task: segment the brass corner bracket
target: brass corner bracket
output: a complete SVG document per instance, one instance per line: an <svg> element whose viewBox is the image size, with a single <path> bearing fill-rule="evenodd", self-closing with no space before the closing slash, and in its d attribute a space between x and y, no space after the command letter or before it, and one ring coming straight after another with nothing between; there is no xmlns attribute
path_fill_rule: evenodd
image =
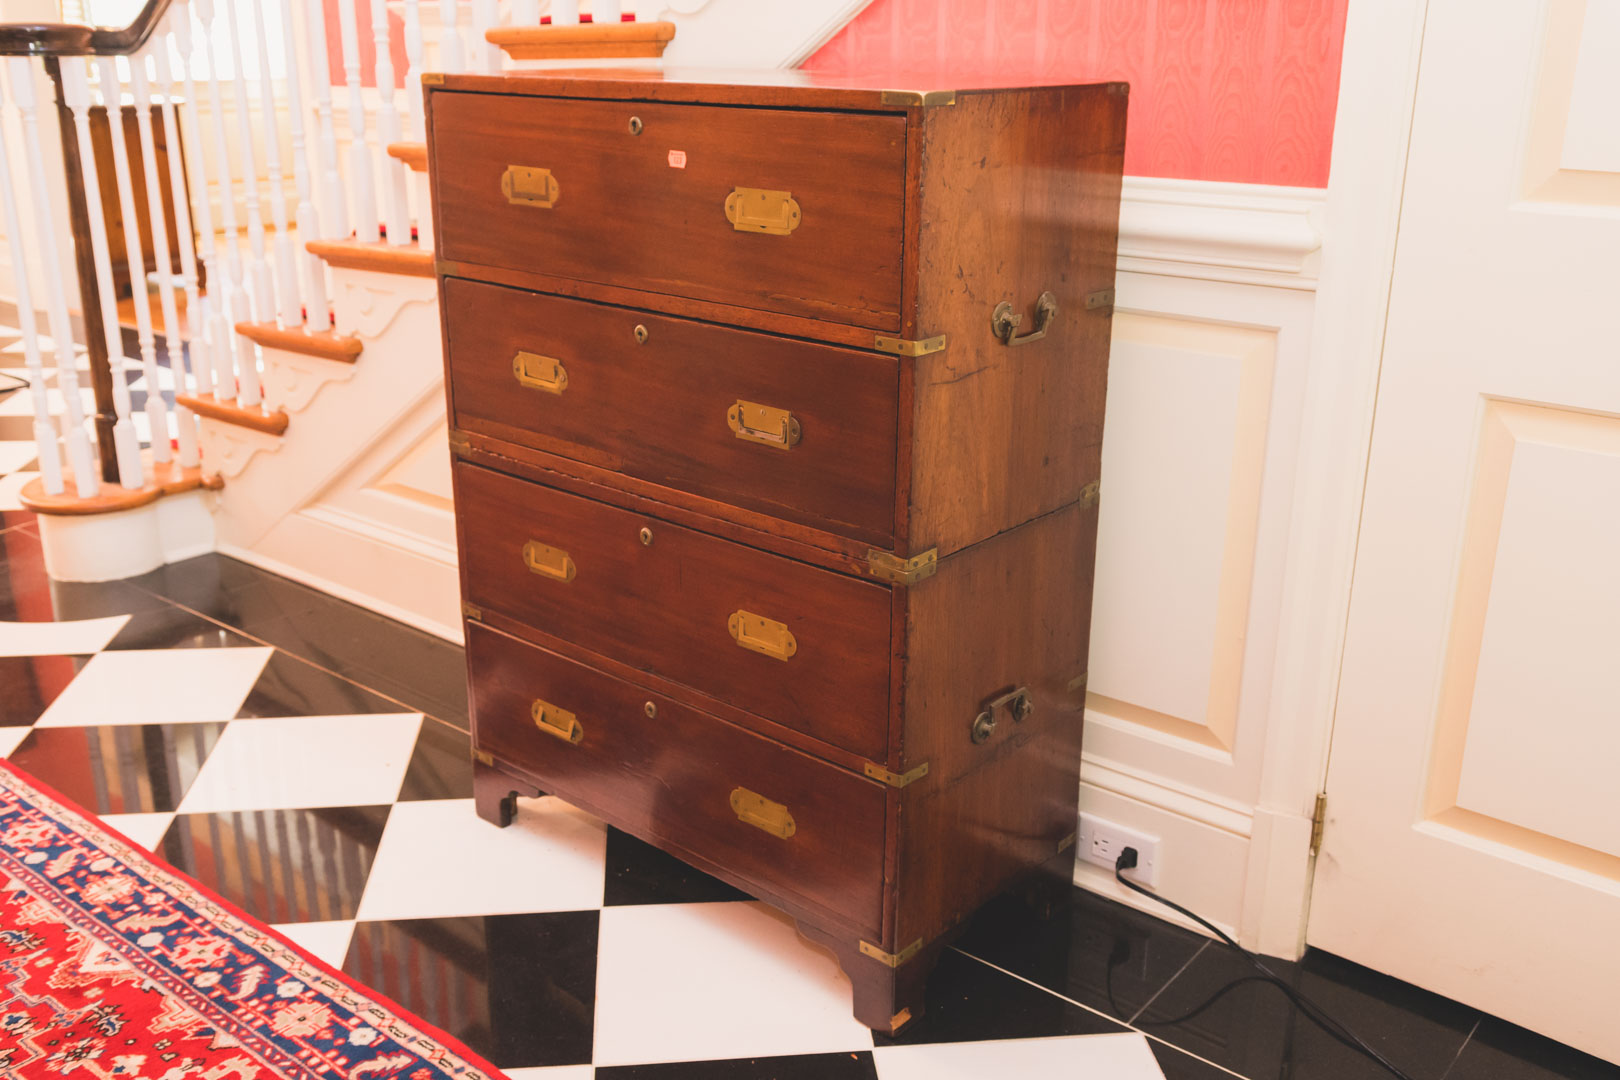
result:
<svg viewBox="0 0 1620 1080"><path fill-rule="evenodd" d="M869 572L877 579L903 585L913 585L933 575L937 569L938 561L937 548L931 548L912 557L903 559L891 553L870 549L867 558Z"/></svg>
<svg viewBox="0 0 1620 1080"><path fill-rule="evenodd" d="M943 350L947 344L947 335L943 334L928 338L913 340L879 334L874 336L874 349L904 356L920 356Z"/></svg>
<svg viewBox="0 0 1620 1080"><path fill-rule="evenodd" d="M494 759L492 755L484 751L473 749L471 753L472 760L480 764L487 766L494 766Z"/></svg>
<svg viewBox="0 0 1620 1080"><path fill-rule="evenodd" d="M881 103L885 105L916 106L929 107L954 105L956 101L956 90L917 91L913 90L883 90L881 94Z"/></svg>
<svg viewBox="0 0 1620 1080"><path fill-rule="evenodd" d="M482 620L483 616L482 610L477 606L467 602L463 602L461 606L462 613L465 618L476 620Z"/></svg>
<svg viewBox="0 0 1620 1080"><path fill-rule="evenodd" d="M865 775L895 788L903 788L927 775L930 765L925 762L904 773L895 773L874 762L865 762L864 767Z"/></svg>
<svg viewBox="0 0 1620 1080"><path fill-rule="evenodd" d="M890 968L897 968L915 955L922 949L924 941L920 938L898 952L891 954L872 944L863 940L859 941L859 950L863 954L877 960Z"/></svg>
<svg viewBox="0 0 1620 1080"><path fill-rule="evenodd" d="M468 453L470 449L470 440L467 433L458 429L451 429L448 434L448 440L450 451L453 456L462 456Z"/></svg>
<svg viewBox="0 0 1620 1080"><path fill-rule="evenodd" d="M1091 481L1081 488L1079 502L1082 509L1088 509L1098 504L1100 497L1100 481Z"/></svg>

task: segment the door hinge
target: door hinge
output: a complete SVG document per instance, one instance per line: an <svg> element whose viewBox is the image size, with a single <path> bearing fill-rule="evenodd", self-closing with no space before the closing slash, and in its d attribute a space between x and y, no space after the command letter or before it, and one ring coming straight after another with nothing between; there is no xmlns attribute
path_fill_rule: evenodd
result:
<svg viewBox="0 0 1620 1080"><path fill-rule="evenodd" d="M1325 792L1316 795L1312 824L1310 846L1310 854L1314 857L1320 852L1324 832L1327 797Z"/></svg>

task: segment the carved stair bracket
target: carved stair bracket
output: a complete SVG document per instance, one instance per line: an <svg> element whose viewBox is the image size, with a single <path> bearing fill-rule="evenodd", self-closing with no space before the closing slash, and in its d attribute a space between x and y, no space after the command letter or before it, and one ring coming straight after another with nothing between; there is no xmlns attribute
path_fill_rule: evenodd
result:
<svg viewBox="0 0 1620 1080"><path fill-rule="evenodd" d="M264 366L263 380L265 403L270 410L280 409L290 414L298 412L307 407L322 387L329 383L347 381L355 375L356 365L287 351L267 348L263 350Z"/></svg>
<svg viewBox="0 0 1620 1080"><path fill-rule="evenodd" d="M237 476L255 454L262 451L273 452L281 447L282 437L203 417L200 426L200 447L205 471L228 479Z"/></svg>
<svg viewBox="0 0 1620 1080"><path fill-rule="evenodd" d="M334 302L339 332L346 334L356 334L370 342L380 336L409 304L437 304L437 289L435 279L358 270L334 268L333 276L336 287Z"/></svg>

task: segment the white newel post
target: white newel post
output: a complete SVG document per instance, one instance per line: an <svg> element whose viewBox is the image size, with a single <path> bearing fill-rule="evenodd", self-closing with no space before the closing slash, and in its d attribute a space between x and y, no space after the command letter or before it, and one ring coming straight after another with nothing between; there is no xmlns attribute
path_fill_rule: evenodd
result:
<svg viewBox="0 0 1620 1080"><path fill-rule="evenodd" d="M392 157L387 151L388 145L402 141L402 127L397 106L397 92L392 57L389 12L382 0L374 0L371 9L373 38L375 45L375 77L378 101L376 157L383 179L386 208L386 231L388 244L397 246L411 243L411 237L404 163Z"/></svg>
<svg viewBox="0 0 1620 1080"><path fill-rule="evenodd" d="M318 161L311 167L314 146L305 139L306 114L303 110L299 53L291 3L282 6L288 105L295 185L297 194L296 225L300 242L321 236L318 211L314 201L311 172L319 169ZM304 303L306 329L314 333L330 329L330 310L326 285L324 260L304 249L298 258ZM310 72L314 84L329 82L323 53L308 57L312 65L318 64L317 70Z"/></svg>
<svg viewBox="0 0 1620 1080"><path fill-rule="evenodd" d="M370 147L368 142L358 45L359 28L354 0L340 0L340 31L343 61L348 98L348 111L350 146L350 187L353 198L353 218L356 239L373 244L379 239L379 219Z"/></svg>
<svg viewBox="0 0 1620 1080"><path fill-rule="evenodd" d="M304 52L309 59L311 84L314 88L319 129L320 195L321 200L320 219L325 230L323 236L328 239L341 239L351 233L340 167L338 145L335 130L331 84L328 66L328 46L324 5L322 0L308 0L306 19L308 34L308 47Z"/></svg>
<svg viewBox="0 0 1620 1080"><path fill-rule="evenodd" d="M208 79L212 135L218 165L223 237L222 244L226 265L226 286L210 308L209 338L213 349L215 396L221 400L237 399L247 378L238 379L237 367L253 368L254 360L251 344L239 338L234 329L234 321L249 319L244 266L241 256L230 151L225 127L223 97L219 86L217 61L212 42L215 15L214 0L194 0L202 31L200 35Z"/></svg>

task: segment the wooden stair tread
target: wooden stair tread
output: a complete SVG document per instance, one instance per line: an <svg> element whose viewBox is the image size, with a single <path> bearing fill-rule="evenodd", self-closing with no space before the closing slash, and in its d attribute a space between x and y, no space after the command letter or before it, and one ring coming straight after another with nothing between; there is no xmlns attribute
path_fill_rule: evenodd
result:
<svg viewBox="0 0 1620 1080"><path fill-rule="evenodd" d="M197 415L278 436L284 433L288 425L288 415L280 410L269 414L257 406L243 406L232 400L220 400L211 395L177 395L175 400L178 405L184 405Z"/></svg>
<svg viewBox="0 0 1620 1080"><path fill-rule="evenodd" d="M19 501L27 509L39 514L65 516L81 516L130 510L149 504L164 496L202 488L217 490L224 485L221 476L205 477L200 467L184 467L176 460L154 465L149 451L142 451L143 472L147 479L142 488L128 489L119 484L103 481L97 495L80 499L70 477L66 479L67 487L61 494L52 495L45 492L42 478L36 477L23 486L19 493Z"/></svg>
<svg viewBox="0 0 1620 1080"><path fill-rule="evenodd" d="M356 335L340 335L334 330L311 332L298 328L284 328L273 322L238 322L235 326L236 331L262 347L303 354L339 362L354 363L362 351L364 342Z"/></svg>
<svg viewBox="0 0 1620 1080"><path fill-rule="evenodd" d="M336 268L367 270L421 277L432 277L434 273L434 251L415 245L393 245L383 242L369 242L353 239L331 241L313 240L306 243L306 249Z"/></svg>
<svg viewBox="0 0 1620 1080"><path fill-rule="evenodd" d="M414 171L421 172L427 172L427 151L426 144L421 142L394 142L387 145L387 152L390 156L403 162Z"/></svg>
<svg viewBox="0 0 1620 1080"><path fill-rule="evenodd" d="M503 49L513 60L660 57L675 33L675 24L665 21L594 24L497 27L486 31L485 40Z"/></svg>

